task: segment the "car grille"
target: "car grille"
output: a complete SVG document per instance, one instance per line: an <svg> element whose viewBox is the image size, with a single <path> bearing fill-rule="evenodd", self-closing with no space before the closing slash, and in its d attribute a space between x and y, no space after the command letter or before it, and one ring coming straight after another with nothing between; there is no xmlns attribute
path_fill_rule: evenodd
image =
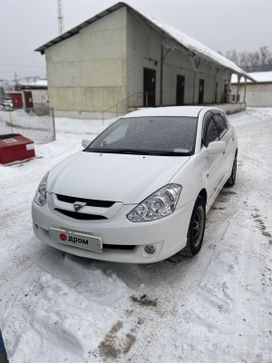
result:
<svg viewBox="0 0 272 363"><path fill-rule="evenodd" d="M136 245L115 245L107 244L103 244L103 249L107 249L120 250L132 250L136 248Z"/></svg>
<svg viewBox="0 0 272 363"><path fill-rule="evenodd" d="M70 211L57 208L54 210L69 217L79 220L103 220L107 219L105 216L99 215L90 214L77 212Z"/></svg>
<svg viewBox="0 0 272 363"><path fill-rule="evenodd" d="M95 200L80 198L73 197L69 196L62 195L60 194L56 194L58 200L69 203L79 202L83 202L86 203L86 206L95 207L106 208L110 208L116 202L112 201L96 200Z"/></svg>

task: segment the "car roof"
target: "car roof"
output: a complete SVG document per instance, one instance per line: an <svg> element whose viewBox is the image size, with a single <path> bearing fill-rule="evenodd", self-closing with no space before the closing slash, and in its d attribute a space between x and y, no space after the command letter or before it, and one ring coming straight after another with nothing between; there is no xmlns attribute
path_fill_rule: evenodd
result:
<svg viewBox="0 0 272 363"><path fill-rule="evenodd" d="M208 111L209 110L213 110L217 109L213 107L197 106L169 106L167 107L143 108L131 112L127 114L122 116L121 118L141 117L156 116L178 116L193 117L197 117L200 111L204 110Z"/></svg>

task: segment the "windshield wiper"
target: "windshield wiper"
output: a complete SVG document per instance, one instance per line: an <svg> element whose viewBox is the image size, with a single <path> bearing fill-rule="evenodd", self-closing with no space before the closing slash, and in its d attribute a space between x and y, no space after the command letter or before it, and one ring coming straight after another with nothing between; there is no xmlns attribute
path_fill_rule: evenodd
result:
<svg viewBox="0 0 272 363"><path fill-rule="evenodd" d="M189 151L187 152L170 151L164 150L140 150L124 148L125 149L112 149L88 148L82 151L101 153L106 153L123 154L144 155L168 156L190 156L191 154Z"/></svg>
<svg viewBox="0 0 272 363"><path fill-rule="evenodd" d="M130 154L147 155L152 155L152 152L151 151L143 150L127 149L120 149L116 151L121 154Z"/></svg>
<svg viewBox="0 0 272 363"><path fill-rule="evenodd" d="M143 150L127 149L111 149L90 148L83 150L89 152L106 153L110 153L125 154L148 155L152 155L152 153L148 151Z"/></svg>
<svg viewBox="0 0 272 363"><path fill-rule="evenodd" d="M182 152L170 151L161 151L159 155L166 156L191 156L191 152L190 151L186 152Z"/></svg>

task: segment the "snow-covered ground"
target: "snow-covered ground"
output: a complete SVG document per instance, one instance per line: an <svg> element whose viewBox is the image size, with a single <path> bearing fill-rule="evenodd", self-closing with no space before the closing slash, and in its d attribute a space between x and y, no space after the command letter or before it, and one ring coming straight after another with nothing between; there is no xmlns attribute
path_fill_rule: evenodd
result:
<svg viewBox="0 0 272 363"><path fill-rule="evenodd" d="M148 265L132 265L102 262L63 255L59 252L40 243L33 235L30 212L31 202L38 183L47 170L69 155L81 149L81 139L92 138L106 126L101 123L76 120L57 119L57 141L36 146L38 159L12 166L0 166L0 205L1 209L0 228L0 324L9 357L11 363L57 363L114 362L161 362L165 363L184 362L259 362L272 362L272 134L272 108L250 110L229 117L236 129L239 140L239 170L237 183L233 189L224 189L218 197L208 216L204 245L199 255L192 259L176 257L160 263Z"/></svg>

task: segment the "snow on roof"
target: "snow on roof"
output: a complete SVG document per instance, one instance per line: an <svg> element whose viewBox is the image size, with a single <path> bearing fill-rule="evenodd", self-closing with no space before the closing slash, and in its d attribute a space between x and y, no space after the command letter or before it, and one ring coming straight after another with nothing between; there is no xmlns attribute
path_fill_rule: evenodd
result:
<svg viewBox="0 0 272 363"><path fill-rule="evenodd" d="M162 31L184 48L201 57L207 60L220 65L230 70L235 73L251 78L244 70L239 67L234 63L226 58L215 51L209 48L203 44L183 33L179 30L168 24L164 21L149 15L145 11L139 10L131 6L124 2L119 2L103 11L95 16L48 42L36 49L43 54L45 49L66 39L80 32L81 29L96 21L97 20L122 7L125 6L132 11L141 16L144 20L149 22L154 27L158 30Z"/></svg>
<svg viewBox="0 0 272 363"><path fill-rule="evenodd" d="M230 69L235 72L247 76L247 74L244 70L239 67L234 63L226 58L215 51L209 48L200 42L189 36L179 30L168 24L164 21L149 15L141 10L140 13L151 22L158 27L168 34L186 48L190 50L194 53L200 54L206 58L223 66Z"/></svg>
<svg viewBox="0 0 272 363"><path fill-rule="evenodd" d="M253 72L247 73L258 83L272 83L272 71L268 71L264 72ZM231 79L231 83L233 84L238 83L238 78L236 74L233 74ZM240 81L240 83L244 83L245 81L243 77ZM251 83L253 82L249 80L246 82Z"/></svg>
<svg viewBox="0 0 272 363"><path fill-rule="evenodd" d="M33 82L21 81L19 83L20 86L27 87L47 87L48 85L47 80L45 79L40 79Z"/></svg>

